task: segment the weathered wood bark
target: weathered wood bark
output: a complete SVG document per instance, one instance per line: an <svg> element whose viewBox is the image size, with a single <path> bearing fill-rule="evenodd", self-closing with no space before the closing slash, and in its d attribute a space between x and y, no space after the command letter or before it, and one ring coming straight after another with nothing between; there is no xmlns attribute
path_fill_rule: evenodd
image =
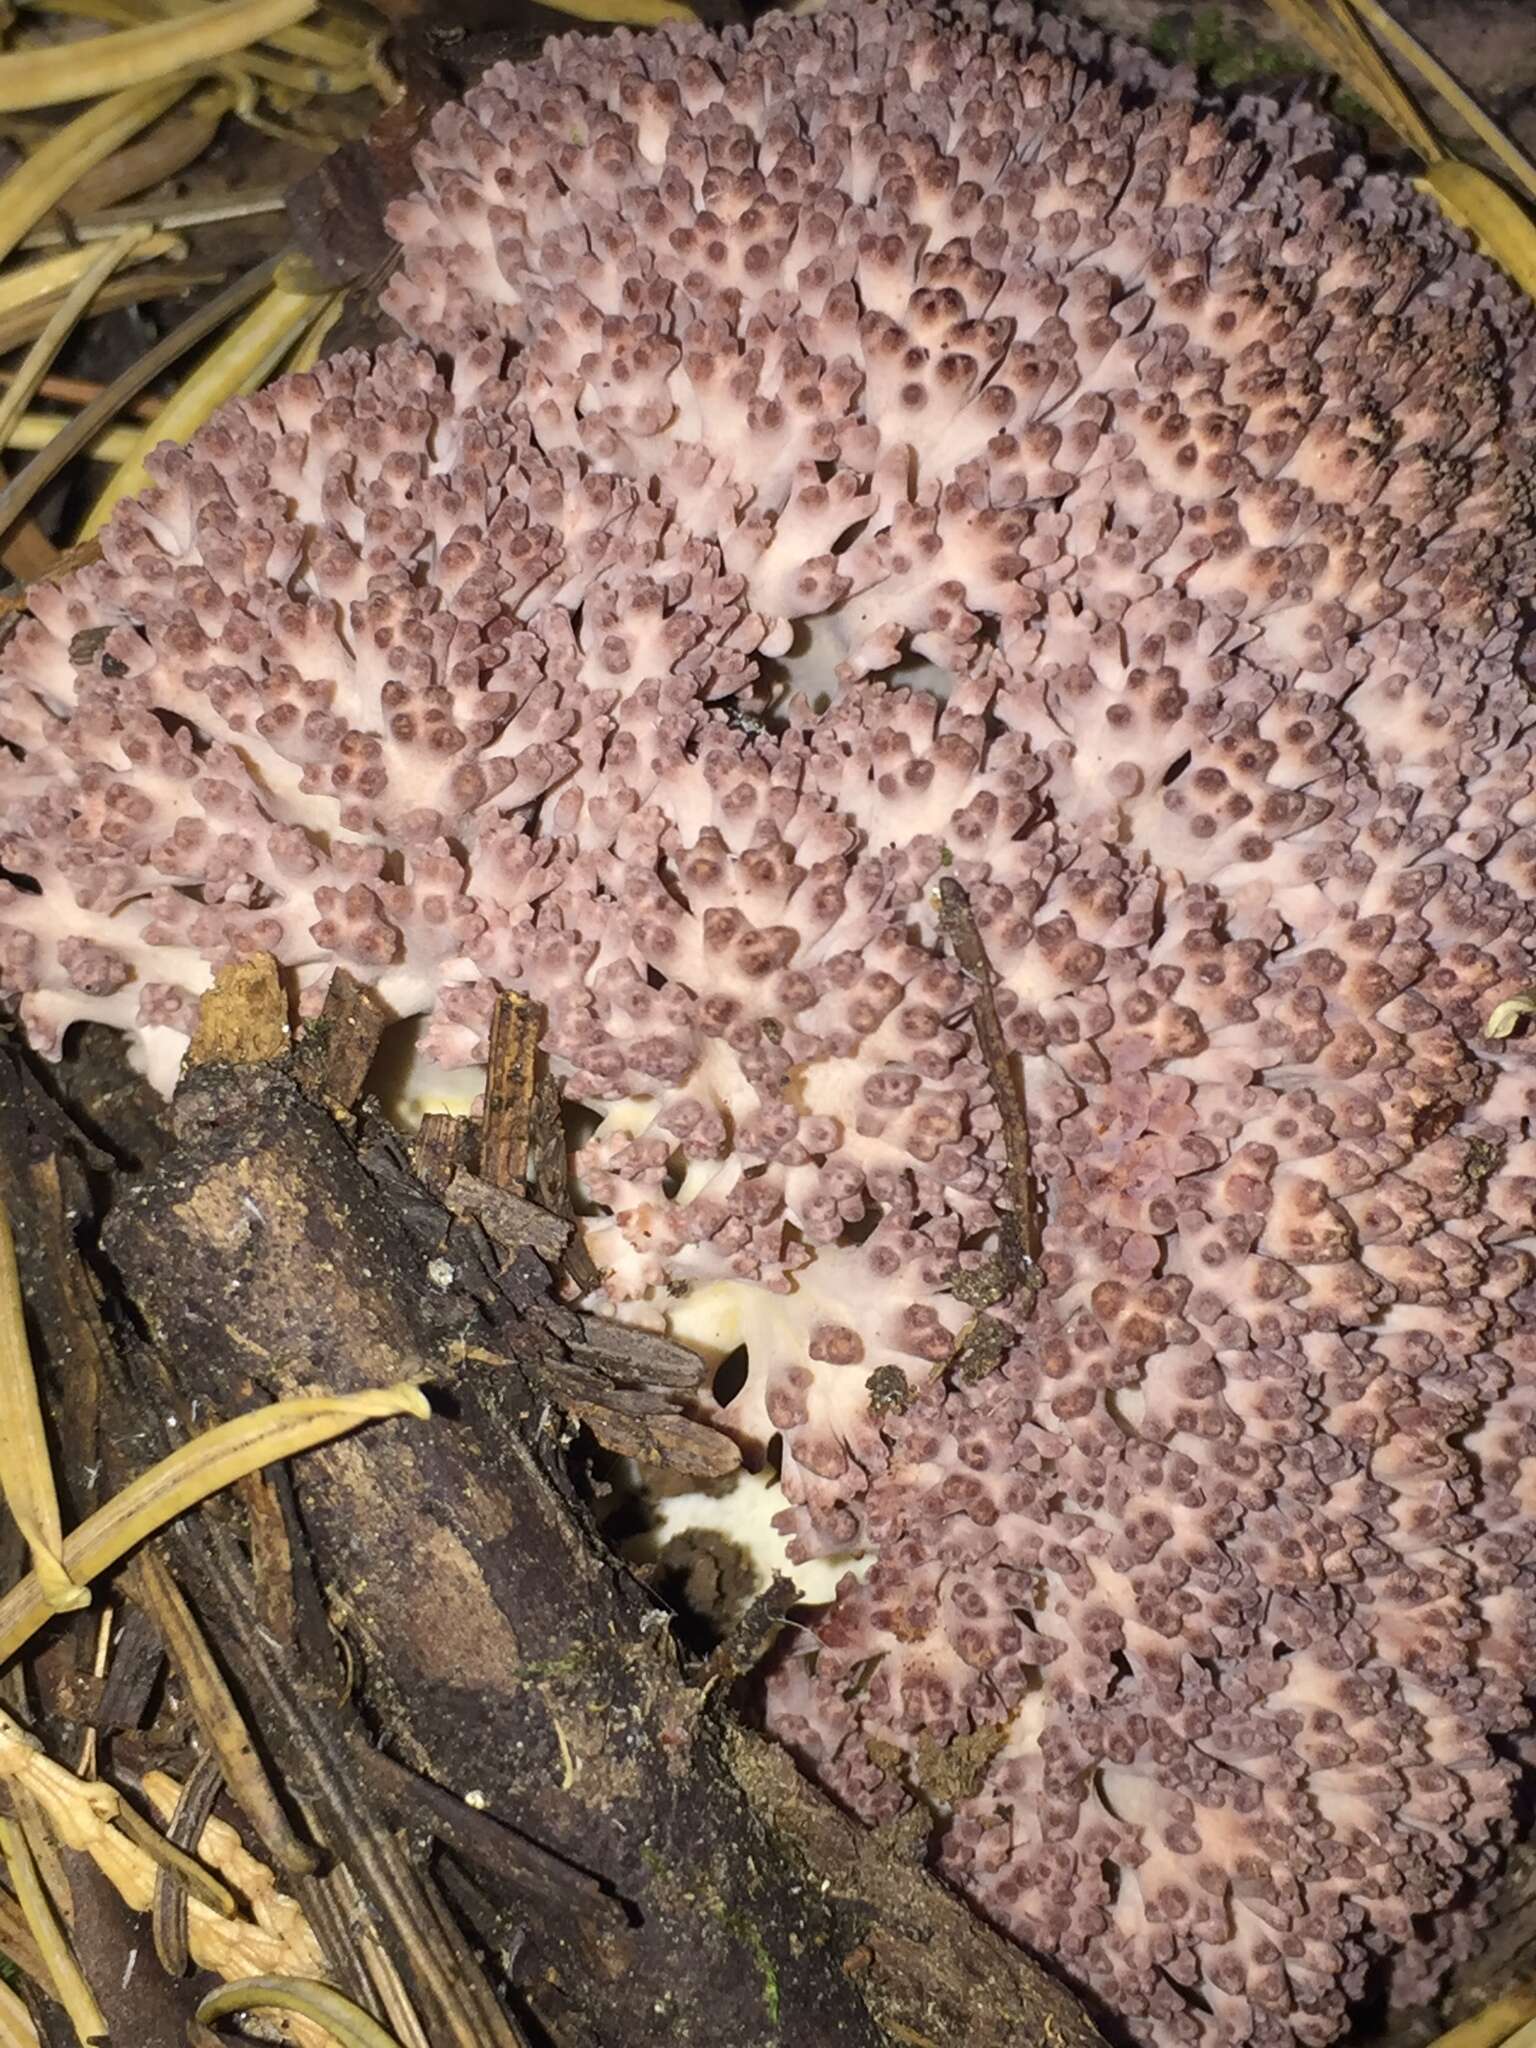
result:
<svg viewBox="0 0 1536 2048"><path fill-rule="evenodd" d="M404 1170L391 1140L359 1146L277 1066L196 1070L176 1101L177 1148L118 1195L104 1245L184 1403L228 1413L264 1395L421 1379L436 1395L433 1423L389 1423L306 1456L293 1470L298 1516L382 1750L433 1786L477 1881L524 1931L513 1974L550 2040L627 2048L655 2042L728 2048L1034 2043L1086 2048L1097 2038L1070 1998L930 1877L836 1811L771 1747L736 1723L716 1687L687 1681L660 1608L597 1542L566 1469L569 1425L540 1388L540 1364L581 1349L582 1323L548 1298L546 1269L527 1251L502 1274L477 1226L454 1220ZM258 1691L272 1674L240 1669L241 1649L220 1643L238 1679ZM475 1829L504 1835L511 1856L475 1855ZM382 1791L378 1769L357 1768L369 1801Z"/></svg>

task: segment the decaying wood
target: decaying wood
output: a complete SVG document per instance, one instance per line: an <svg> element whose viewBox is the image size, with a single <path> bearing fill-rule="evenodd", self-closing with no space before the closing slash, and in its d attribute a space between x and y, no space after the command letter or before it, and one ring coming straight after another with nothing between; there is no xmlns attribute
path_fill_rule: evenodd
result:
<svg viewBox="0 0 1536 2048"><path fill-rule="evenodd" d="M510 1254L527 1244L553 1267L563 1258L574 1234L573 1222L553 1214L507 1185L497 1185L461 1167L454 1173L445 1190L447 1206L458 1216L479 1221L493 1241Z"/></svg>
<svg viewBox="0 0 1536 2048"><path fill-rule="evenodd" d="M412 1154L414 1172L423 1185L436 1195L443 1195L459 1168L471 1169L479 1156L478 1130L468 1119L440 1112L432 1112L422 1117Z"/></svg>
<svg viewBox="0 0 1536 2048"><path fill-rule="evenodd" d="M517 993L504 993L497 998L490 1035L481 1136L481 1173L486 1183L507 1190L521 1187L527 1178L541 1021L537 1006Z"/></svg>
<svg viewBox="0 0 1536 2048"><path fill-rule="evenodd" d="M194 1069L175 1103L176 1149L118 1191L103 1237L118 1282L151 1339L132 1358L140 1413L229 1413L267 1395L420 1378L438 1397L432 1423L386 1423L307 1456L292 1469L296 1573L303 1642L273 1644L232 1510L189 1518L168 1554L300 1817L377 1911L385 1944L437 2046L466 2036L431 2019L430 1959L455 1954L432 1873L439 1865L458 1912L486 1911L481 1939L510 1962L519 2004L556 2045L863 2048L896 2041L1085 2048L1097 2038L1070 1999L919 1868L900 1864L731 1716L723 1684L690 1682L658 1605L598 1541L570 1472L571 1428L550 1390L589 1383L619 1415L629 1394L668 1407L698 1365L665 1341L603 1327L556 1301L549 1270L526 1243L514 1256L411 1177L399 1142L364 1125L359 1140L297 1085L285 1062ZM337 1630L348 1644L350 1685L338 1684ZM479 1980L455 1965L461 2012ZM497 2037L482 2005L476 2048Z"/></svg>
<svg viewBox="0 0 1536 2048"><path fill-rule="evenodd" d="M199 1006L197 1022L184 1062L189 1069L215 1061L260 1062L279 1058L288 1047L287 1003L280 986L275 960L265 953L226 968Z"/></svg>
<svg viewBox="0 0 1536 2048"><path fill-rule="evenodd" d="M374 988L359 982L344 969L338 967L332 975L318 1020L302 1035L294 1054L294 1075L307 1092L339 1109L350 1110L361 1093L384 1032L392 1017Z"/></svg>

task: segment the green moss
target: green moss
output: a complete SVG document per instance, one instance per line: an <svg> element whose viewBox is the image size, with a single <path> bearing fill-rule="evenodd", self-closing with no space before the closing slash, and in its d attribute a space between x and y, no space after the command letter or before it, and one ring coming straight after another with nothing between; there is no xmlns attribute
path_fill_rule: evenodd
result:
<svg viewBox="0 0 1536 2048"><path fill-rule="evenodd" d="M772 2023L776 2026L780 2015L780 1989L775 1964L760 1930L749 1914L731 1908L706 1874L701 1871L693 1880L699 1891L690 1890L684 1895L691 1900L701 1891L704 1907L752 1957L761 1981L763 2003ZM661 1856L650 1845L642 1844L638 1854L654 1880L661 1886L675 1887L676 1878Z"/></svg>
<svg viewBox="0 0 1536 2048"><path fill-rule="evenodd" d="M1191 64L1208 84L1222 90L1279 78L1316 78L1318 95L1339 118L1361 126L1376 122L1374 111L1327 72L1314 52L1289 41L1270 41L1256 36L1247 24L1230 20L1220 6L1204 6L1194 13L1167 13L1156 18L1143 40L1165 62Z"/></svg>
<svg viewBox="0 0 1536 2048"><path fill-rule="evenodd" d="M763 2001L771 2022L776 2026L780 2016L780 1991L776 1970L771 1955L755 1922L743 1915L726 1917L727 1930L750 1951L761 1979Z"/></svg>

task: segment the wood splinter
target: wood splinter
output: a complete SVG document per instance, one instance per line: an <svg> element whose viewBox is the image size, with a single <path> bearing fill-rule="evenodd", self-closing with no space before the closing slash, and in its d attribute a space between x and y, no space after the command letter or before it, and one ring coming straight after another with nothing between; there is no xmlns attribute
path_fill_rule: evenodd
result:
<svg viewBox="0 0 1536 2048"><path fill-rule="evenodd" d="M996 1007L995 978L967 893L953 876L942 877L937 891L940 926L962 970L975 986L972 1017L1003 1135L1009 1208L1000 1219L999 1262L1008 1281L1033 1296L1040 1286L1041 1228L1028 1119L1021 1080L1007 1044ZM972 1328L989 1320L978 1315Z"/></svg>

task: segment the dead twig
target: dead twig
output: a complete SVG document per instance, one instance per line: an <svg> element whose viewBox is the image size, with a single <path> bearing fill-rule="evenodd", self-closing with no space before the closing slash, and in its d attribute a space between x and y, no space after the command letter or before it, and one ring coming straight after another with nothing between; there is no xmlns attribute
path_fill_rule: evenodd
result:
<svg viewBox="0 0 1536 2048"><path fill-rule="evenodd" d="M972 1018L1003 1136L1008 1207L1000 1213L997 1256L975 1270L957 1270L951 1283L954 1292L977 1312L958 1336L950 1367L964 1381L982 1378L999 1364L1014 1340L1008 1325L984 1311L1007 1298L1027 1313L1040 1290L1041 1227L1027 1111L1021 1078L1009 1049L996 1006L995 978L967 893L954 877L943 876L937 889L940 925L959 965L973 985ZM905 1405L905 1383L894 1391L893 1405ZM871 1381L871 1392L878 1400L881 1390Z"/></svg>

